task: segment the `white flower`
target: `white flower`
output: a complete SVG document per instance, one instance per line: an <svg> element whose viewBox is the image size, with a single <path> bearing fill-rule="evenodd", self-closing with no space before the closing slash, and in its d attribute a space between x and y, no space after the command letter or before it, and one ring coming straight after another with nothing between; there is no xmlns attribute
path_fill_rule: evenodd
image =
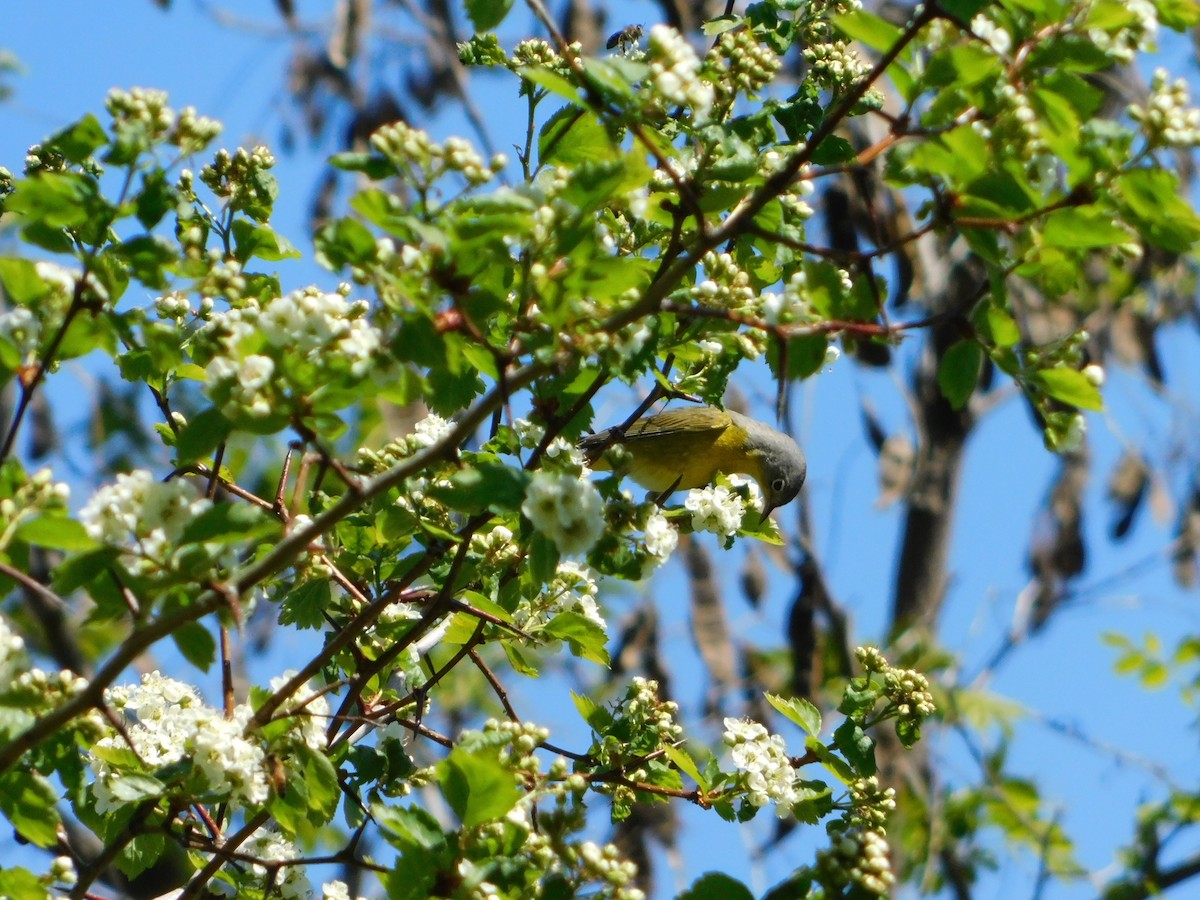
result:
<svg viewBox="0 0 1200 900"><path fill-rule="evenodd" d="M659 562L665 562L678 546L679 534L661 511L655 506L643 527L645 548L649 555Z"/></svg>
<svg viewBox="0 0 1200 900"><path fill-rule="evenodd" d="M190 522L211 506L211 501L198 497L191 485L179 479L161 483L147 470L136 470L130 473L119 475L115 483L101 487L80 510L79 519L90 536L96 541L139 551L144 558L140 566L164 562Z"/></svg>
<svg viewBox="0 0 1200 900"><path fill-rule="evenodd" d="M788 758L784 741L780 736L770 734L763 725L746 719L724 718L724 742L731 747L731 754L734 764L743 774L743 781L748 791L747 798L752 805L760 807L773 802L780 818L786 817L799 798L796 786L797 775Z"/></svg>
<svg viewBox="0 0 1200 900"><path fill-rule="evenodd" d="M692 513L692 522L694 530L712 532L722 536L734 535L740 526L746 508L741 497L725 486L721 485L689 490L683 506Z"/></svg>
<svg viewBox="0 0 1200 900"><path fill-rule="evenodd" d="M253 866L254 873L265 881L273 877L274 892L286 900L305 900L311 896L311 884L305 873L305 867L298 865L275 866L269 869L264 864L291 862L300 859L302 855L293 844L281 835L260 831L243 845L244 852L260 860L262 864L256 862Z"/></svg>
<svg viewBox="0 0 1200 900"><path fill-rule="evenodd" d="M594 545L604 531L603 502L596 488L588 480L568 474L539 470L533 473L521 510L537 530L552 540L561 553L570 554L588 552Z"/></svg>
<svg viewBox="0 0 1200 900"><path fill-rule="evenodd" d="M1006 30L990 20L984 14L980 13L975 16L970 25L972 33L985 42L998 54L1002 56L1008 53L1011 48L1012 42L1011 36Z"/></svg>
<svg viewBox="0 0 1200 900"><path fill-rule="evenodd" d="M696 118L702 120L707 118L715 97L713 87L699 77L700 59L685 38L675 28L658 23L649 30L649 53L652 82L657 92L670 103L691 106Z"/></svg>
<svg viewBox="0 0 1200 900"><path fill-rule="evenodd" d="M409 437L410 446L415 450L428 448L442 440L452 429L452 424L440 416L432 413L415 424L414 431Z"/></svg>

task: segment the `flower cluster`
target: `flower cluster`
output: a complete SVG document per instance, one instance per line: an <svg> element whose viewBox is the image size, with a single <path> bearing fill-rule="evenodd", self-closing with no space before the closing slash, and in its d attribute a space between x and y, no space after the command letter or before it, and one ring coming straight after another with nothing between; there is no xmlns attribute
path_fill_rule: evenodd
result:
<svg viewBox="0 0 1200 900"><path fill-rule="evenodd" d="M990 46L994 52L1001 56L1005 56L1010 50L1012 46L1012 37L1009 32L982 13L978 13L970 23L972 33L978 38Z"/></svg>
<svg viewBox="0 0 1200 900"><path fill-rule="evenodd" d="M723 537L728 537L736 533L740 527L746 510L745 503L740 495L723 485L709 486L690 490L685 498L684 507L691 512L693 530L711 532Z"/></svg>
<svg viewBox="0 0 1200 900"><path fill-rule="evenodd" d="M268 172L277 162L267 147L259 146L250 151L239 147L233 155L223 149L216 153L213 162L203 167L200 172L200 180L218 197L227 200L231 209L255 211L270 208L274 199L274 183Z"/></svg>
<svg viewBox="0 0 1200 900"><path fill-rule="evenodd" d="M770 733L762 724L750 720L729 717L724 719L723 741L730 747L733 763L741 773L741 783L747 791L747 799L755 808L774 803L779 818L786 818L801 797L798 788L798 776L786 752L786 746L781 736Z"/></svg>
<svg viewBox="0 0 1200 900"><path fill-rule="evenodd" d="M583 469L578 475L563 471L537 470L532 475L521 510L537 531L549 538L563 554L585 553L593 547L604 532L604 510L602 498L595 487L586 477L587 470Z"/></svg>
<svg viewBox="0 0 1200 900"><path fill-rule="evenodd" d="M811 76L817 84L835 90L843 90L851 88L865 77L871 71L871 67L847 41L835 40L829 42L812 44L804 49L803 55L810 68Z"/></svg>
<svg viewBox="0 0 1200 900"><path fill-rule="evenodd" d="M341 376L360 381L369 375L382 345L380 334L367 318L367 301L349 302L342 293L328 293L311 287L263 302L255 298L223 314L213 316L200 334L200 354L207 353L208 394L228 413L243 412L259 418L280 410L281 396L287 383L297 392L305 394L327 389Z"/></svg>
<svg viewBox="0 0 1200 900"><path fill-rule="evenodd" d="M577 862L584 875L612 886L616 890L609 895L615 900L644 900L645 896L643 891L631 885L637 874L636 864L622 858L619 848L612 844L607 844L602 847L591 841L586 841L578 845L577 851L578 855Z"/></svg>
<svg viewBox="0 0 1200 900"><path fill-rule="evenodd" d="M734 309L742 307L753 301L755 295L751 285L749 273L742 269L730 253L709 251L704 256L702 260L706 277L695 285L691 290L692 298L706 306Z"/></svg>
<svg viewBox="0 0 1200 900"><path fill-rule="evenodd" d="M563 59L547 41L539 38L525 39L517 44L511 55L510 64L514 69L524 67L557 68L564 64Z"/></svg>
<svg viewBox="0 0 1200 900"><path fill-rule="evenodd" d="M395 122L381 128L370 137L371 145L390 160L403 173L410 175L417 186L427 187L446 173L460 173L471 185L479 185L489 180L508 163L504 154L497 154L487 163L464 138L451 137L439 145L425 131L414 128L402 122Z"/></svg>
<svg viewBox="0 0 1200 900"><path fill-rule="evenodd" d="M659 746L674 743L682 736L683 728L675 721L679 711L678 703L661 699L659 695L660 686L657 681L639 676L633 679L620 708L626 721L631 724L633 733L648 737L652 743ZM634 773L630 776L637 779L639 774Z"/></svg>
<svg viewBox="0 0 1200 900"><path fill-rule="evenodd" d="M1187 82L1183 77L1170 82L1168 71L1159 67L1154 74L1151 86L1151 93L1145 108L1137 104L1129 106L1129 116L1141 124L1149 147L1170 147L1183 148L1200 146L1200 110L1190 106L1190 93Z"/></svg>
<svg viewBox="0 0 1200 900"><path fill-rule="evenodd" d="M211 794L238 805L257 806L269 799L271 779L267 745L257 737L246 734L254 713L250 704L238 704L228 717L203 702L197 688L154 672L145 674L140 684L113 687L106 692L106 703L125 720L119 731L113 729L90 748L91 766L95 777L93 788L97 813L105 814L145 798L140 790L128 790L122 782L130 776L143 775L178 763L187 768L180 776L183 795ZM272 740L277 749L298 741L317 751L324 749L323 720L329 715L326 701L318 696L289 720L290 729ZM280 687L292 676L288 672L271 682L273 690Z"/></svg>
<svg viewBox="0 0 1200 900"><path fill-rule="evenodd" d="M715 49L710 52L717 55L725 64L726 72L719 85L723 101L729 103L738 92L753 97L769 84L782 65L778 56L769 48L759 43L749 29L743 29L722 34Z"/></svg>
<svg viewBox="0 0 1200 900"><path fill-rule="evenodd" d="M1153 49L1159 26L1158 11L1152 0L1127 0L1122 5L1124 11L1133 16L1133 21L1116 20L1098 4L1090 7L1102 24L1088 29L1087 36L1097 48L1111 55L1117 62L1126 64L1131 63L1136 51Z"/></svg>
<svg viewBox="0 0 1200 900"><path fill-rule="evenodd" d="M29 659L23 639L10 627L6 618L0 616L0 684L12 684L18 675L29 668Z"/></svg>
<svg viewBox="0 0 1200 900"><path fill-rule="evenodd" d="M197 496L195 489L183 480L159 481L146 469L118 476L115 482L96 491L79 513L79 520L93 540L124 549L133 557L134 572L145 573L168 567L177 550L185 529L195 518L211 506L211 501Z"/></svg>
<svg viewBox="0 0 1200 900"><path fill-rule="evenodd" d="M897 727L916 727L923 720L936 712L928 680L924 675L911 669L893 668L877 648L866 646L855 649L855 657L867 673L877 673L883 675L884 693L890 704L890 710L898 719Z"/></svg>
<svg viewBox="0 0 1200 900"><path fill-rule="evenodd" d="M43 468L19 483L6 485L4 489L12 491L11 496L0 498L0 548L6 548L21 523L49 511L65 513L67 500L69 496L69 486L64 483L54 481L51 470Z"/></svg>
<svg viewBox="0 0 1200 900"><path fill-rule="evenodd" d="M165 138L177 121L175 112L168 104L168 95L166 91L134 87L128 91L117 89L110 90L105 100L105 107L112 117L116 144L134 153L143 151Z"/></svg>
<svg viewBox="0 0 1200 900"><path fill-rule="evenodd" d="M675 29L667 25L657 24L650 28L647 57L651 70L651 81L655 93L667 103L690 107L698 120L706 120L714 101L714 88L700 77L701 61L683 35Z"/></svg>
<svg viewBox="0 0 1200 900"><path fill-rule="evenodd" d="M787 281L782 294L772 291L765 291L760 297L760 315L769 325L783 325L807 321L811 315L810 296L806 272L802 269L795 272Z"/></svg>
<svg viewBox="0 0 1200 900"><path fill-rule="evenodd" d="M818 851L816 867L818 878L823 886L839 895L843 889L853 886L870 893L885 897L896 880L890 868L888 843L880 830L850 828L842 831L830 827L831 847ZM839 820L834 825L843 824Z"/></svg>
<svg viewBox="0 0 1200 900"><path fill-rule="evenodd" d="M1010 83L1005 83L996 93L999 106L990 137L1016 150L1020 157L1026 161L1033 161L1045 148L1037 115L1025 91Z"/></svg>
<svg viewBox="0 0 1200 900"><path fill-rule="evenodd" d="M302 855L297 847L282 835L261 828L241 848L242 852L256 859L251 868L252 872L265 885L271 885L271 890L262 892L264 896L277 895L285 900L308 900L312 895L312 888L303 865L288 864L301 859Z"/></svg>
<svg viewBox="0 0 1200 900"><path fill-rule="evenodd" d="M876 776L872 776L855 780L849 786L851 809L848 815L848 821L851 826L865 828L875 829L882 833L889 815L895 808L895 790L891 788L881 789Z"/></svg>
<svg viewBox="0 0 1200 900"><path fill-rule="evenodd" d="M563 560L559 564L554 575L544 591L531 600L521 600L513 614L515 624L525 630L533 630L545 624L561 613L567 611L577 612L606 632L607 624L597 604L598 588L593 572L586 566L570 560Z"/></svg>

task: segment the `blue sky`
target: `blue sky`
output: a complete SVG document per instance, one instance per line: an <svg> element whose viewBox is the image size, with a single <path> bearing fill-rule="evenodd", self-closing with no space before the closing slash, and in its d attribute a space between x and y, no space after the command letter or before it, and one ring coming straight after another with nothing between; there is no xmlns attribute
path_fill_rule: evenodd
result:
<svg viewBox="0 0 1200 900"><path fill-rule="evenodd" d="M1012 655L990 683L990 689L1050 719L1168 767L1185 786L1200 776L1193 726L1172 688L1150 693L1112 675L1113 654L1099 639L1110 630L1137 640L1151 630L1173 639L1198 630L1197 596L1177 590L1163 558L1132 577L1115 577L1163 549L1174 521L1159 523L1143 511L1128 541L1114 548L1105 537L1109 516L1103 500L1104 480L1126 441L1146 439L1159 454L1183 409L1185 432L1196 440L1200 373L1195 335L1179 328L1160 336L1171 396L1157 397L1137 372L1111 371L1106 393L1109 412L1088 417L1096 469L1086 500L1087 532L1093 554L1081 584L1103 584ZM222 145L265 143L278 149L281 125L291 113L282 85L292 43L269 2L206 4L179 1L169 13L135 0L98 13L95 3L15 4L5 17L4 47L16 54L26 71L10 81L16 94L0 106L0 164L19 173L26 147L87 111L101 113L104 94L111 86L166 88L176 106L188 104L227 123ZM906 427L902 397L891 378L860 371L844 359L798 388L796 423L811 466L808 486L818 541L838 600L850 608L858 641L880 640L886 621L902 508L876 509L875 458L864 439L857 408L861 397L870 396L891 427ZM1018 398L1012 395L981 421L967 449L941 639L970 675L990 656L1010 623L1015 597L1027 581L1024 563L1033 517L1057 469ZM1090 870L1103 868L1130 835L1133 809L1161 795L1161 787L1137 767L1037 724L1021 728L1008 756L1013 771L1038 777ZM281 196L274 225L304 251L310 247L304 223L312 187L327 149L300 144L290 156L277 149ZM736 589L737 554L728 565L727 615L740 637L776 644L790 600L788 579L773 571L773 591L761 611L747 608ZM678 568L670 568L646 589L657 598L678 672L697 674ZM694 877L744 839L733 827L688 809L689 832L683 850L685 873ZM763 889L805 858L810 844L801 834L755 875L741 862L734 871ZM1030 857L991 876L981 898L1029 895L1036 863ZM948 756L944 778L971 780L977 773L953 735L936 739ZM280 268L287 287L336 280L306 261ZM649 3L629 3L612 25L655 21ZM577 727L572 712L563 702L546 706L552 729ZM491 111L507 101L503 80L492 79L482 88ZM695 712L704 695L679 678L677 700ZM449 113L431 126L437 134L468 133L459 117ZM69 367L56 379L55 397L64 398L83 375ZM1177 495L1187 473L1178 461L1152 457L1153 464L1166 464ZM761 371L745 380L752 394L766 398L771 389ZM1046 897L1092 896L1093 886L1048 889ZM223 28L210 10L235 9L243 25ZM501 147L522 139L499 120L492 131ZM624 410L625 396L606 395L604 410ZM771 822L763 816L750 845L769 836ZM58 407L68 419L88 413L66 402ZM300 4L302 18L325 4ZM517 691L532 702L535 696L523 682ZM900 354L900 378L912 354ZM506 44L522 36L509 27ZM2 836L0 853L12 847Z"/></svg>

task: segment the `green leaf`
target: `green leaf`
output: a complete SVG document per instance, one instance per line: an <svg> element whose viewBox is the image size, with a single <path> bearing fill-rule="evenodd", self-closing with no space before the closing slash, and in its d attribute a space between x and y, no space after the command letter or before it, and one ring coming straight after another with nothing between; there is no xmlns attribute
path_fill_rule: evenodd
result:
<svg viewBox="0 0 1200 900"><path fill-rule="evenodd" d="M346 266L362 266L373 260L376 254L376 241L374 236L366 226L356 219L348 218L341 218L325 225L319 229L314 237L314 243L316 250L316 261L331 271L337 271Z"/></svg>
<svg viewBox="0 0 1200 900"><path fill-rule="evenodd" d="M179 437L176 447L177 455L177 462L181 465L209 457L228 436L232 430L232 424L217 408L209 408L188 420Z"/></svg>
<svg viewBox="0 0 1200 900"><path fill-rule="evenodd" d="M486 509L498 514L517 511L523 502L529 477L527 473L498 461L479 460L448 478L448 484L439 484L430 488L428 494L456 510L471 513L478 513Z"/></svg>
<svg viewBox="0 0 1200 900"><path fill-rule="evenodd" d="M255 257L267 261L299 258L302 254L286 239L267 226L254 224L246 219L238 219L233 222L232 231L235 247L234 255L242 264Z"/></svg>
<svg viewBox="0 0 1200 900"><path fill-rule="evenodd" d="M1200 218L1190 204L1179 195L1179 181L1174 173L1158 169L1138 169L1120 174L1113 183L1123 209L1124 216L1147 242L1172 252L1188 252L1200 239Z"/></svg>
<svg viewBox="0 0 1200 900"><path fill-rule="evenodd" d="M86 224L93 213L92 208L98 195L96 181L72 172L57 173L43 172L33 177L17 181L13 192L6 200L6 210L44 226L72 228Z"/></svg>
<svg viewBox="0 0 1200 900"><path fill-rule="evenodd" d="M903 34L902 29L878 16L863 10L857 10L838 16L834 20L835 27L850 39L856 40L877 51L885 51L894 46Z"/></svg>
<svg viewBox="0 0 1200 900"><path fill-rule="evenodd" d="M824 139L812 153L812 162L818 165L834 165L839 163L850 162L854 160L856 156L854 149L848 140L836 135L831 135Z"/></svg>
<svg viewBox="0 0 1200 900"><path fill-rule="evenodd" d="M329 164L335 168L345 171L360 172L372 180L382 180L396 174L396 165L386 157L374 153L354 152L342 152L330 157Z"/></svg>
<svg viewBox="0 0 1200 900"><path fill-rule="evenodd" d="M603 734L613 723L612 713L606 708L585 695L578 694L572 691L571 696L577 710L581 716L597 734Z"/></svg>
<svg viewBox="0 0 1200 900"><path fill-rule="evenodd" d="M1029 379L1053 398L1081 409L1094 410L1098 411L1103 409L1103 400L1099 389L1080 371L1063 366L1050 369L1039 370L1032 373Z"/></svg>
<svg viewBox="0 0 1200 900"><path fill-rule="evenodd" d="M206 542L224 544L256 540L266 536L276 534L280 528L279 522L271 517L262 509L242 503L219 503L210 507L186 525L180 539L181 544Z"/></svg>
<svg viewBox="0 0 1200 900"><path fill-rule="evenodd" d="M45 143L59 152L64 158L73 163L82 163L92 156L95 150L107 142L108 137L98 119L89 113L77 122L49 138Z"/></svg>
<svg viewBox="0 0 1200 900"><path fill-rule="evenodd" d="M847 719L835 730L833 743L860 776L870 776L876 774L877 768L874 752L874 741L853 719Z"/></svg>
<svg viewBox="0 0 1200 900"><path fill-rule="evenodd" d="M955 410L961 409L970 397L977 383L983 359L983 350L975 340L963 339L950 346L941 359L938 371L938 383L942 394Z"/></svg>
<svg viewBox="0 0 1200 900"><path fill-rule="evenodd" d="M134 878L156 865L162 857L166 849L165 835L155 833L138 835L131 840L122 849L116 860L116 867L128 878Z"/></svg>
<svg viewBox="0 0 1200 900"><path fill-rule="evenodd" d="M538 145L540 165L551 163L574 166L590 162L610 162L617 151L606 129L591 111L572 105L568 105L560 109L546 121L539 132Z"/></svg>
<svg viewBox="0 0 1200 900"><path fill-rule="evenodd" d="M304 779L308 792L309 821L314 825L324 825L330 822L337 811L341 795L336 768L326 754L302 744L297 744L293 752L295 762L302 763Z"/></svg>
<svg viewBox="0 0 1200 900"><path fill-rule="evenodd" d="M691 886L678 896L678 900L753 900L754 895L744 884L728 875L717 872L709 872L697 879Z"/></svg>
<svg viewBox="0 0 1200 900"><path fill-rule="evenodd" d="M118 550L108 547L103 547L93 550L87 551L71 556L54 567L52 578L53 590L61 595L69 594L90 583L100 575L109 580L106 573L120 555Z"/></svg>
<svg viewBox="0 0 1200 900"><path fill-rule="evenodd" d="M322 612L329 607L331 598L329 583L325 580L313 579L302 583L287 593L281 604L280 625L294 624L301 628L311 629L320 627L326 622Z"/></svg>
<svg viewBox="0 0 1200 900"><path fill-rule="evenodd" d="M210 631L199 622L189 622L174 630L171 636L181 654L193 665L205 672L209 670L216 657L216 642Z"/></svg>
<svg viewBox="0 0 1200 900"><path fill-rule="evenodd" d="M136 199L136 217L145 228L152 229L174 208L178 198L176 189L167 179L166 173L161 169L156 169L144 174L142 188Z"/></svg>
<svg viewBox="0 0 1200 900"><path fill-rule="evenodd" d="M513 0L465 0L466 9L476 32L492 31L504 20L511 8Z"/></svg>
<svg viewBox="0 0 1200 900"><path fill-rule="evenodd" d="M16 529L15 536L20 540L33 545L51 549L71 551L81 551L94 549L99 546L88 534L80 523L63 515L44 514L24 522Z"/></svg>
<svg viewBox="0 0 1200 900"><path fill-rule="evenodd" d="M48 896L46 887L38 876L23 868L0 868L0 896L10 900L45 900Z"/></svg>
<svg viewBox="0 0 1200 900"><path fill-rule="evenodd" d="M764 695L768 701L778 712L813 736L818 736L822 726L822 720L820 712L814 704L803 698L786 698L769 692Z"/></svg>
<svg viewBox="0 0 1200 900"><path fill-rule="evenodd" d="M1047 216L1041 231L1042 242L1048 246L1078 249L1100 248L1127 243L1133 238L1126 228L1114 221L1110 212L1092 207L1058 209Z"/></svg>
<svg viewBox="0 0 1200 900"><path fill-rule="evenodd" d="M521 69L520 73L523 78L552 92L574 104L581 104L579 93L575 86L565 78L550 70L542 68L527 67Z"/></svg>
<svg viewBox="0 0 1200 900"><path fill-rule="evenodd" d="M710 781L703 777L693 758L682 747L667 745L663 749L666 756L674 765L691 778L703 790L707 790L710 786Z"/></svg>
<svg viewBox="0 0 1200 900"><path fill-rule="evenodd" d="M0 808L21 838L41 848L55 847L58 841L57 830L61 821L56 804L59 798L58 793L48 780L38 774L19 770L10 770L0 776Z"/></svg>
<svg viewBox="0 0 1200 900"><path fill-rule="evenodd" d="M444 797L467 829L500 818L513 808L522 795L516 776L499 762L499 748L487 748L471 752L456 747L437 767L440 785Z"/></svg>
<svg viewBox="0 0 1200 900"><path fill-rule="evenodd" d="M607 666L610 660L607 648L607 635L598 623L578 612L567 611L557 615L544 626L543 633L566 641L574 655Z"/></svg>
<svg viewBox="0 0 1200 900"><path fill-rule="evenodd" d="M540 532L534 532L529 545L529 570L535 584L548 584L556 572L559 559L559 553L554 543L546 536Z"/></svg>
<svg viewBox="0 0 1200 900"><path fill-rule="evenodd" d="M39 300L48 293L49 287L37 272L35 262L28 260L3 256L0 260L0 282L13 302L19 305L29 305Z"/></svg>

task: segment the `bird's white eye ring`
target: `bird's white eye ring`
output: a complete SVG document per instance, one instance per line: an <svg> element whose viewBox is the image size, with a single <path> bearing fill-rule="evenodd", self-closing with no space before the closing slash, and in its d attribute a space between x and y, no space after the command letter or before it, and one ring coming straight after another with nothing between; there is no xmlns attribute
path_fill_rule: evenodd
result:
<svg viewBox="0 0 1200 900"><path fill-rule="evenodd" d="M771 482L771 487L772 491L778 492L783 490L786 484L785 479L781 478L777 478Z"/></svg>

